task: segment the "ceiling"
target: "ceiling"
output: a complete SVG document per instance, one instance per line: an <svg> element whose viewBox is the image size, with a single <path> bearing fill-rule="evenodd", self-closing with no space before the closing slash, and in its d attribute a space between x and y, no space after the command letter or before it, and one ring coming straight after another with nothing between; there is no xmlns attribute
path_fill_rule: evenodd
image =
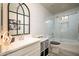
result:
<svg viewBox="0 0 79 59"><path fill-rule="evenodd" d="M41 3L42 7L43 6L49 11L54 14L56 14L64 11L78 7L79 7L79 3Z"/></svg>

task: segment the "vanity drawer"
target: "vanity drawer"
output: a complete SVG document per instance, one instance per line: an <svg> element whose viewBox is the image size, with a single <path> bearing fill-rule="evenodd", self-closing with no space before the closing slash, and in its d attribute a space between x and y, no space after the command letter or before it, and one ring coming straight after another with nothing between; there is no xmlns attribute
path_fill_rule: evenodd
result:
<svg viewBox="0 0 79 59"><path fill-rule="evenodd" d="M31 51L31 52L26 54L25 56L40 56L40 48L37 48Z"/></svg>
<svg viewBox="0 0 79 59"><path fill-rule="evenodd" d="M29 55L27 54L36 50L36 49L40 51L40 43L38 42L36 43L34 43L30 45L20 49L21 50L18 50L10 54L7 55L9 56L20 56ZM40 53L39 52L39 54L40 54Z"/></svg>

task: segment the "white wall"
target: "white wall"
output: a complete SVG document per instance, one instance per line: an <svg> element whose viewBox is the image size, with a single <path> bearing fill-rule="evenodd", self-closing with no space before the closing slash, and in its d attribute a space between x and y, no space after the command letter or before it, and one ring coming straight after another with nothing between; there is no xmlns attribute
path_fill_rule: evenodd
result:
<svg viewBox="0 0 79 59"><path fill-rule="evenodd" d="M79 26L79 7L77 8L63 12L58 14L54 15L55 21L55 28L54 33L55 31L55 37L58 38L71 39L79 40L78 38L79 34L78 29L79 31L78 27L79 29L78 24ZM61 32L60 26L62 26L57 22L56 18L57 16L60 17L65 15L69 15L69 26L68 24L67 31L65 32Z"/></svg>
<svg viewBox="0 0 79 59"><path fill-rule="evenodd" d="M51 15L41 4L37 3L33 3L29 4L25 4L29 7L30 11L30 23L31 27L30 25L31 31L30 30L31 34L36 35L46 35L48 32L47 24L44 22L49 19L46 19Z"/></svg>

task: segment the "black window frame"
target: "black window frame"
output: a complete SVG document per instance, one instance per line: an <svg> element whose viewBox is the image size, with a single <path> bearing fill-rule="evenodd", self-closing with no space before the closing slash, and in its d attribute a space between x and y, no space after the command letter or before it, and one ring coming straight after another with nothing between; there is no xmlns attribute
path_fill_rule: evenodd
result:
<svg viewBox="0 0 79 59"><path fill-rule="evenodd" d="M15 13L16 15L17 20L16 18L17 22L18 22L18 15L22 15L23 17L23 24L17 24L17 31L16 29L17 33L14 35L11 36L21 35L30 34L30 11L28 7L25 3L16 3L20 5L17 7L17 11L16 12L9 10L10 3L8 3L8 32L9 30L9 23L10 25L9 20L10 22L9 16L9 12ZM23 25L23 33L19 34L18 31L18 27L19 25ZM28 15L25 15L25 10L23 8L24 5L28 11ZM23 12L23 14L19 13L18 14L19 7L21 7ZM27 25L26 23L25 25L25 17L28 17L29 21ZM25 33L25 26L27 26L28 25L28 33ZM23 6L22 7L22 5L23 5Z"/></svg>

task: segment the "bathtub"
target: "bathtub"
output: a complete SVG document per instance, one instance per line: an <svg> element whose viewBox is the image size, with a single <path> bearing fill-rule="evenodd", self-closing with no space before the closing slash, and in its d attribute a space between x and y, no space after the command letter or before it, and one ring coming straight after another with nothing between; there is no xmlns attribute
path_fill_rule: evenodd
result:
<svg viewBox="0 0 79 59"><path fill-rule="evenodd" d="M58 55L63 56L79 56L79 41L75 40L65 39L61 39L55 38L51 40L57 41L61 43L58 48L59 50L59 51Z"/></svg>

